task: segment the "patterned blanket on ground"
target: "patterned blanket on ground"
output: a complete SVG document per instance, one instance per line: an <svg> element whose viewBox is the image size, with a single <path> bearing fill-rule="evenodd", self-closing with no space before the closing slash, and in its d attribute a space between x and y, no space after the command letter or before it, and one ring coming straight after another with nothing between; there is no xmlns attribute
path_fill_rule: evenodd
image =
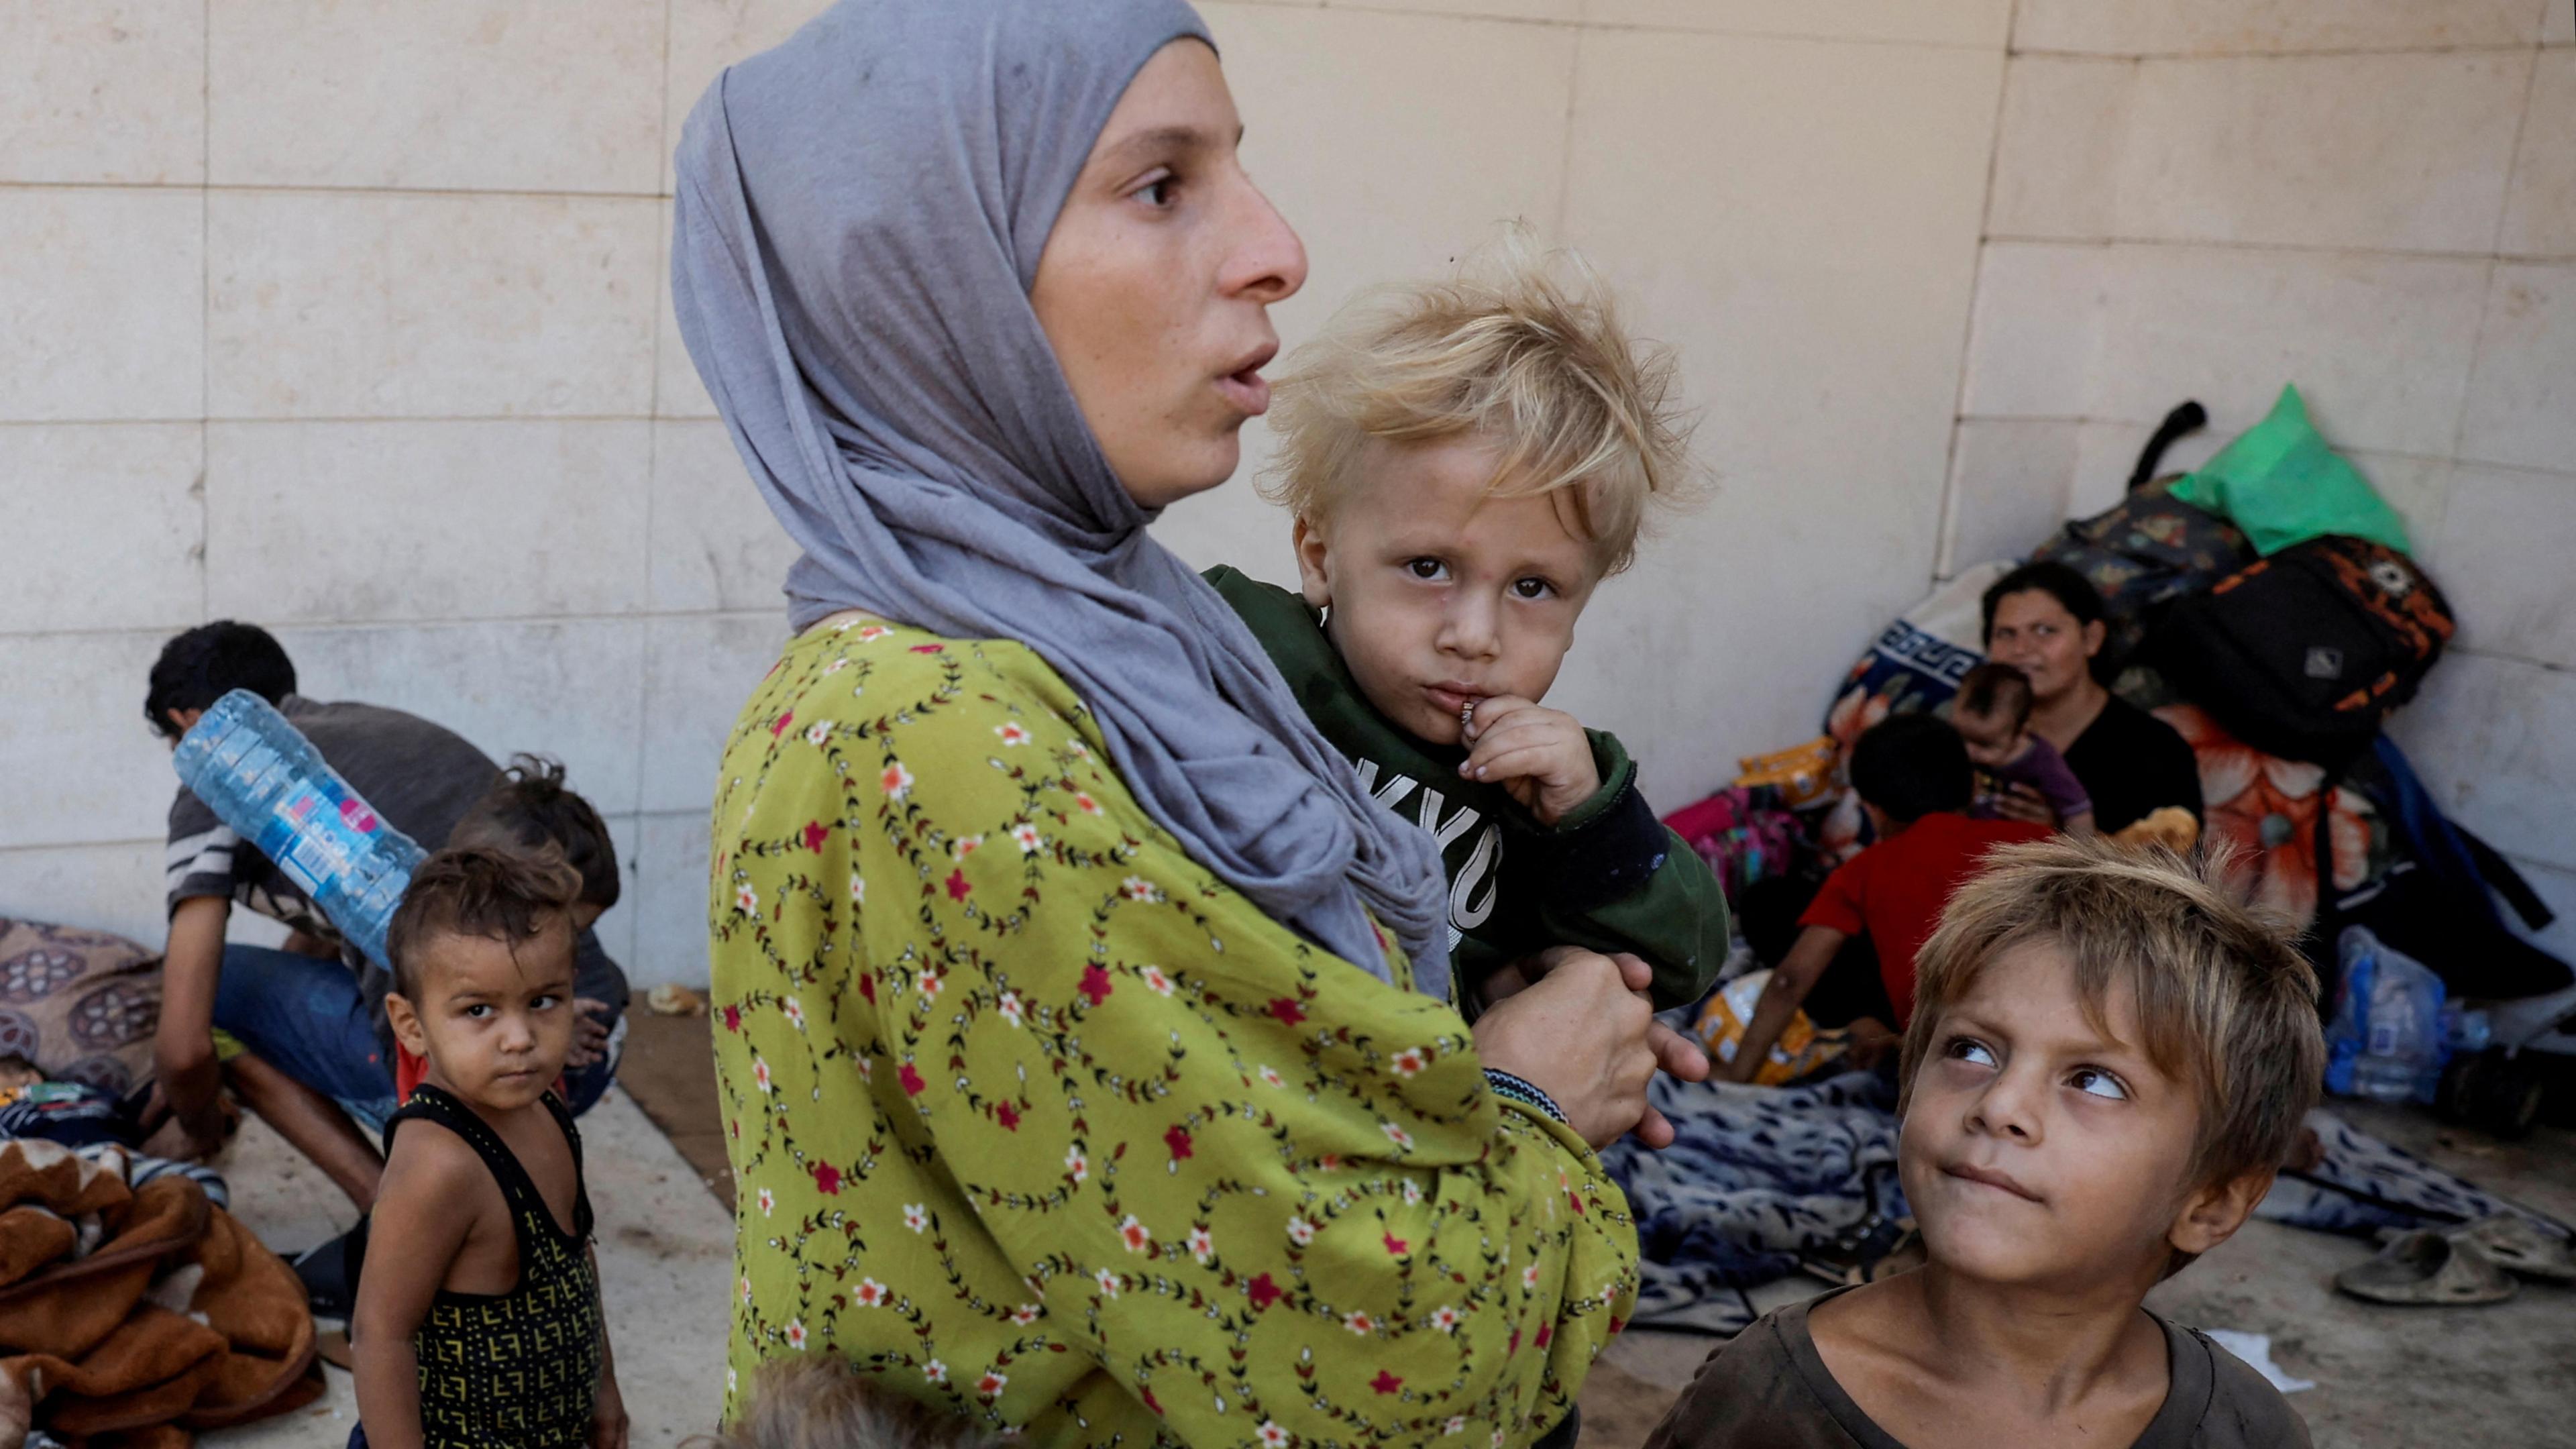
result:
<svg viewBox="0 0 2576 1449"><path fill-rule="evenodd" d="M1602 1155L1628 1196L1640 1233L1643 1281L1635 1323L1732 1335L1758 1316L1744 1290L1783 1278L1810 1261L1872 1261L1894 1243L1908 1213L1896 1175L1897 1122L1892 1084L1870 1073L1850 1073L1800 1087L1764 1088L1658 1079L1649 1095L1678 1131L1674 1145L1658 1153L1623 1140ZM2265 1219L2328 1232L2366 1234L2383 1227L2439 1227L2508 1211L2566 1236L2570 1227L2494 1195L2319 1110L2308 1119L2318 1138L2318 1161L2283 1174L2257 1211Z"/></svg>
<svg viewBox="0 0 2576 1449"><path fill-rule="evenodd" d="M2315 1163L2284 1169L2256 1213L2266 1219L2322 1231L2368 1236L2382 1228L2443 1228L2502 1214L2517 1215L2560 1237L2576 1237L2576 1228L2515 1202L2487 1192L2395 1146L2362 1132L2323 1109L2311 1113L2307 1124L2317 1133L2319 1157Z"/></svg>
<svg viewBox="0 0 2576 1449"><path fill-rule="evenodd" d="M1896 1124L1893 1087L1873 1073L1855 1072L1810 1085L1773 1088L1656 1079L1649 1097L1677 1128L1677 1140L1660 1153L1624 1140L1603 1153L1606 1166L1626 1190L1639 1227L1642 1282L1635 1323L1732 1334L1754 1317L1741 1290L1786 1277L1806 1258L1882 1250L1908 1212L1896 1176Z"/></svg>

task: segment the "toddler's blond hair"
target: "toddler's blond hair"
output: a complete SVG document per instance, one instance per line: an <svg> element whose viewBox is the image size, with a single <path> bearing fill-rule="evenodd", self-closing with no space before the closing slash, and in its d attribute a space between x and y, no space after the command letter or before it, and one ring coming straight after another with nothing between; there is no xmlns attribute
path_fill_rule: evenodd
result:
<svg viewBox="0 0 2576 1449"><path fill-rule="evenodd" d="M1542 251L1517 227L1446 281L1381 289L1347 306L1319 337L1292 353L1269 416L1281 448L1260 482L1262 495L1309 521L1324 522L1352 488L1357 458L1371 439L1404 446L1478 435L1491 440L1503 455L1492 495L1519 498L1569 490L1577 526L1607 577L1631 563L1650 502L1674 506L1690 493L1689 424L1678 409L1670 351L1629 336L1607 287L1578 255Z"/></svg>
<svg viewBox="0 0 2576 1449"><path fill-rule="evenodd" d="M682 1449L1000 1449L1001 1437L965 1420L905 1397L874 1382L835 1353L772 1362L756 1372L735 1425L723 1436L694 1438Z"/></svg>

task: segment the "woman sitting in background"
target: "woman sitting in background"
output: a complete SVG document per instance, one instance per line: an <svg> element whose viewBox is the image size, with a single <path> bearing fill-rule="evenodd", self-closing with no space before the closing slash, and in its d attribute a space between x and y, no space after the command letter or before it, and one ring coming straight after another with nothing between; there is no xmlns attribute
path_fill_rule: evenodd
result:
<svg viewBox="0 0 2576 1449"><path fill-rule="evenodd" d="M2031 683L2030 731L2054 746L2092 801L2094 829L2112 835L2163 807L2181 807L2199 821L2204 811L2197 763L2191 747L2168 725L2114 695L2093 674L2093 663L2106 638L2103 602L2093 585L2072 567L2050 561L2026 564L2005 575L1986 591L1982 601L1986 648L1990 660L2019 668ZM1997 797L1997 810L2008 817L2050 825L2063 824L2038 790L2018 784Z"/></svg>

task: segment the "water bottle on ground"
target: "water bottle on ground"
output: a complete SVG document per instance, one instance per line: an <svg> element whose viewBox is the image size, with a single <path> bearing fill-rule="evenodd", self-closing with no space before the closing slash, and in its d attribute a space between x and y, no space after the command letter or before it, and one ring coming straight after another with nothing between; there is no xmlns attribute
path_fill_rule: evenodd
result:
<svg viewBox="0 0 2576 1449"><path fill-rule="evenodd" d="M342 936L378 965L390 967L384 944L389 923L425 853L413 840L383 821L292 723L258 695L237 688L224 696L181 738L173 758L179 778L220 820L297 882Z"/></svg>
<svg viewBox="0 0 2576 1449"><path fill-rule="evenodd" d="M2444 983L2428 967L2383 945L2366 927L2352 926L2337 939L2342 978L2335 1011L2327 1033L2328 1059L2325 1086L2336 1093L2392 1102L2433 1100L2448 1053Z"/></svg>

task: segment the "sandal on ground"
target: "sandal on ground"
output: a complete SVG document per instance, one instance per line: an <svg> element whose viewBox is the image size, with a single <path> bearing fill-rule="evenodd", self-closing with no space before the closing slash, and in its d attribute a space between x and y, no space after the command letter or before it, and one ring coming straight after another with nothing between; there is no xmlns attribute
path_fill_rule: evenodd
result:
<svg viewBox="0 0 2576 1449"><path fill-rule="evenodd" d="M2335 1275L2336 1288L2358 1298L2387 1304L2464 1306L2505 1301L2516 1294L2516 1280L2468 1243L2457 1243L2437 1232L2417 1231L2398 1238L2372 1258Z"/></svg>
<svg viewBox="0 0 2576 1449"><path fill-rule="evenodd" d="M2515 1214L2498 1214L2452 1230L2447 1235L2456 1244L2466 1244L2495 1264L2515 1274L2556 1283L2576 1283L2576 1256L2568 1241Z"/></svg>
<svg viewBox="0 0 2576 1449"><path fill-rule="evenodd" d="M349 1248L357 1229L288 1258L289 1266L294 1270L306 1290L311 1312L318 1318L346 1319L354 1307L354 1286L349 1269Z"/></svg>

